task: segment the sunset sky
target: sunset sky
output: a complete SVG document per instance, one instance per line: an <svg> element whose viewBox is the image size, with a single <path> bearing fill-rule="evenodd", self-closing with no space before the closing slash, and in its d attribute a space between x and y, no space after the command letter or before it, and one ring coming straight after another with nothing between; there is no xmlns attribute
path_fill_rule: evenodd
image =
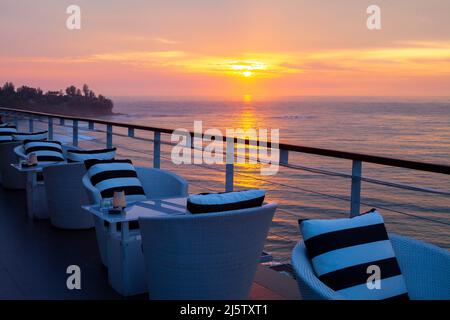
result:
<svg viewBox="0 0 450 320"><path fill-rule="evenodd" d="M450 96L450 1L436 0L348 0L344 1L270 0L171 0L159 1L69 0L1 1L0 6L0 82L11 81L18 85L38 86L46 90L64 88L72 83L79 86L86 82L97 92L110 96L197 96L236 97L246 95L266 97L315 95L378 96ZM371 3L381 6L382 31L369 31L366 26L367 8ZM72 4L81 6L81 30L67 30L66 25L66 7Z"/></svg>

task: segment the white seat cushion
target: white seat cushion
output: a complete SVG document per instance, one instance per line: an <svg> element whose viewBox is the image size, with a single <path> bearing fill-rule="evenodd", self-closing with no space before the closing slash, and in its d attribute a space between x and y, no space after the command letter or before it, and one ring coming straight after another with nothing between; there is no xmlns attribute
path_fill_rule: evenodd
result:
<svg viewBox="0 0 450 320"><path fill-rule="evenodd" d="M21 141L28 140L47 140L48 136L48 131L43 131L39 132L31 133L26 133L18 132L14 134L13 135L13 140Z"/></svg>
<svg viewBox="0 0 450 320"><path fill-rule="evenodd" d="M189 212L193 214L228 211L244 209L252 207L260 206L263 204L265 196L265 190L247 190L234 192L212 193L204 193L190 196L187 201L187 208Z"/></svg>
<svg viewBox="0 0 450 320"><path fill-rule="evenodd" d="M394 299L408 299L406 285L392 246L385 228L382 216L375 210L368 213L352 218L325 220L304 220L300 222L300 228L303 235L305 245L314 270L319 279L329 287L348 299L367 300Z"/></svg>
<svg viewBox="0 0 450 320"><path fill-rule="evenodd" d="M145 193L131 160L103 160L92 159L84 161L87 173L93 186L99 190L102 198L109 199L114 196L114 191L124 191L128 201L141 201L146 199Z"/></svg>
<svg viewBox="0 0 450 320"><path fill-rule="evenodd" d="M11 125L6 124L1 126L0 127L0 142L5 142L12 141L13 139L12 135L16 133L17 131L16 127Z"/></svg>
<svg viewBox="0 0 450 320"><path fill-rule="evenodd" d="M36 154L38 162L42 164L60 162L64 161L64 158L61 143L58 141L51 141L29 140L25 140L23 145L25 154L28 155L32 153Z"/></svg>
<svg viewBox="0 0 450 320"><path fill-rule="evenodd" d="M94 159L103 160L113 160L116 154L116 148L109 148L107 149L85 150L68 150L67 153L67 161L70 162L83 162L86 160Z"/></svg>

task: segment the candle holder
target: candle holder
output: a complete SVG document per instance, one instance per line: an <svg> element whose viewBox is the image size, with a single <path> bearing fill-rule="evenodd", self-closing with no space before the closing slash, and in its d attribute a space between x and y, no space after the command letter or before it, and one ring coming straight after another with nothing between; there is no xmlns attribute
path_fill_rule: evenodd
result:
<svg viewBox="0 0 450 320"><path fill-rule="evenodd" d="M37 165L38 161L37 156L35 153L30 153L27 158L27 164L28 166L32 166Z"/></svg>
<svg viewBox="0 0 450 320"><path fill-rule="evenodd" d="M124 191L114 191L113 200L113 208L118 209L118 208L123 210L126 206L126 202L125 193Z"/></svg>

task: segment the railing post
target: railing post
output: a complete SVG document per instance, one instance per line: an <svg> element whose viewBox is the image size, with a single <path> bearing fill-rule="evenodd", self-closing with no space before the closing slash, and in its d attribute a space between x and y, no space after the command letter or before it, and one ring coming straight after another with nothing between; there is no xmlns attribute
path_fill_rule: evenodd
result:
<svg viewBox="0 0 450 320"><path fill-rule="evenodd" d="M63 126L65 125L65 119L64 118L60 118L60 125Z"/></svg>
<svg viewBox="0 0 450 320"><path fill-rule="evenodd" d="M73 143L72 141L73 146L78 147L78 120L73 120L73 129L72 127L73 135Z"/></svg>
<svg viewBox="0 0 450 320"><path fill-rule="evenodd" d="M50 117L48 119L48 136L49 140L53 140L53 119L54 118Z"/></svg>
<svg viewBox="0 0 450 320"><path fill-rule="evenodd" d="M93 121L89 121L88 124L88 129L90 130L94 130L94 122Z"/></svg>
<svg viewBox="0 0 450 320"><path fill-rule="evenodd" d="M34 122L32 117L30 117L29 120L29 132L32 133L33 133L34 129Z"/></svg>
<svg viewBox="0 0 450 320"><path fill-rule="evenodd" d="M359 215L360 213L361 186L362 163L362 162L357 160L353 160L352 165L352 172L351 195L351 204L350 217L354 217Z"/></svg>
<svg viewBox="0 0 450 320"><path fill-rule="evenodd" d="M111 124L107 124L106 141L106 147L108 148L112 148L113 142L112 143L113 137L113 128Z"/></svg>
<svg viewBox="0 0 450 320"><path fill-rule="evenodd" d="M135 136L134 129L133 127L128 127L128 137L133 137Z"/></svg>
<svg viewBox="0 0 450 320"><path fill-rule="evenodd" d="M225 191L228 192L232 192L234 189L234 139L227 139L226 144L226 162Z"/></svg>
<svg viewBox="0 0 450 320"><path fill-rule="evenodd" d="M18 131L19 127L18 118L17 114L14 114L14 121L13 119L14 123L14 124Z"/></svg>
<svg viewBox="0 0 450 320"><path fill-rule="evenodd" d="M161 133L157 131L154 131L154 141L153 160L153 167L156 168L160 168L160 156L161 138Z"/></svg>

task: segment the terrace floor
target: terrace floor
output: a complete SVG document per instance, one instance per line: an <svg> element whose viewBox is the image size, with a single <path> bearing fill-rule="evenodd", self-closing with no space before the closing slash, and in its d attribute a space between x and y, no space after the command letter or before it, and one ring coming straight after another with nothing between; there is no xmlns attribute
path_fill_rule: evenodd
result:
<svg viewBox="0 0 450 320"><path fill-rule="evenodd" d="M80 231L64 230L53 227L48 220L29 219L26 213L26 196L25 191L8 190L0 188L0 299L124 299L109 286L107 278L107 271L101 264L93 229ZM299 299L299 295L295 280L273 270L260 266L256 275L251 294L251 299ZM67 290L66 283L67 277L66 270L69 265L78 265L81 269L81 290ZM147 295L129 297L133 299L147 299Z"/></svg>

